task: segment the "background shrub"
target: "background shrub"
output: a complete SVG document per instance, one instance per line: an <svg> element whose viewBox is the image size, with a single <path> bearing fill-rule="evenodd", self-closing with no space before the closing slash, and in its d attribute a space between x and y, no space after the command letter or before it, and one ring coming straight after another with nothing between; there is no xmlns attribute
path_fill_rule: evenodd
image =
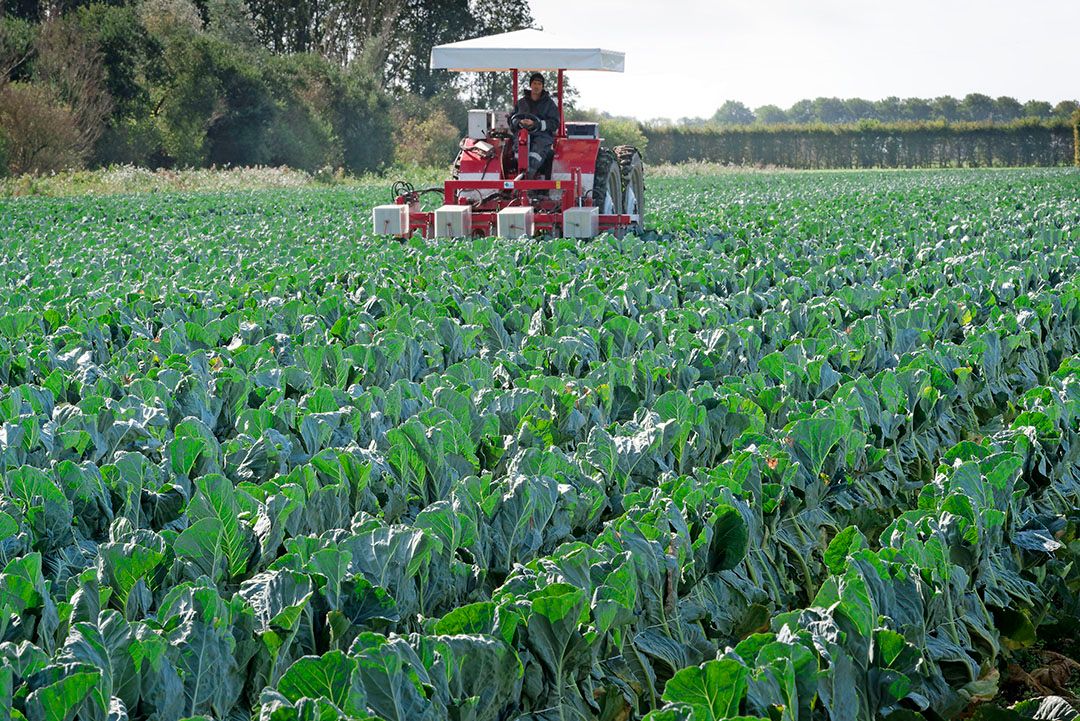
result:
<svg viewBox="0 0 1080 721"><path fill-rule="evenodd" d="M441 109L435 109L425 118L405 118L395 127L395 142L394 159L395 163L405 165L444 166L451 164L457 152L461 138L461 131L452 124L446 112Z"/></svg>
<svg viewBox="0 0 1080 721"><path fill-rule="evenodd" d="M7 160L9 171L14 174L29 173L45 173L81 166L85 160L88 147L77 123L75 113L61 99L56 91L49 86L20 82L7 84L0 92L0 126L7 137Z"/></svg>
<svg viewBox="0 0 1080 721"><path fill-rule="evenodd" d="M1074 112L1072 119L1074 140L1074 164L1080 167L1080 109Z"/></svg>
<svg viewBox="0 0 1080 721"><path fill-rule="evenodd" d="M8 173L9 162L8 159L8 139L5 130L0 126L0 177L5 177Z"/></svg>
<svg viewBox="0 0 1080 721"><path fill-rule="evenodd" d="M265 68L265 75L274 104L266 139L269 164L276 166L284 165L312 172L327 166L340 167L343 161L341 147L330 116L332 78L335 70L326 60L316 55L305 53L285 56L271 56Z"/></svg>
<svg viewBox="0 0 1080 721"><path fill-rule="evenodd" d="M604 145L611 148L621 145L631 145L635 147L644 155L648 143L648 139L643 132L640 123L634 120L626 119L612 119L600 119L600 134L604 141Z"/></svg>
<svg viewBox="0 0 1080 721"><path fill-rule="evenodd" d="M393 158L393 134L390 99L376 84L373 78L359 66L334 76L331 89L331 115L335 134L341 146L343 166L350 172L361 173L376 170L389 164Z"/></svg>

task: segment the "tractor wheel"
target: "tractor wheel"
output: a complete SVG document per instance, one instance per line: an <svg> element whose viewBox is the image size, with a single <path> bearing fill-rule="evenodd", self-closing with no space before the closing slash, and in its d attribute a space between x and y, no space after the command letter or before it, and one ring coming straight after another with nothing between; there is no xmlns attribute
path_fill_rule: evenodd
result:
<svg viewBox="0 0 1080 721"><path fill-rule="evenodd" d="M639 220L631 225L630 231L636 235L640 235L644 227L643 219L644 215L644 167L641 155L634 146L623 145L615 148L615 153L617 157L621 172L621 180L623 191L622 214L639 215Z"/></svg>
<svg viewBox="0 0 1080 721"><path fill-rule="evenodd" d="M610 150L601 147L598 153L595 170L592 193L593 204L600 209L600 213L606 215L622 213L622 190L621 171L616 154Z"/></svg>

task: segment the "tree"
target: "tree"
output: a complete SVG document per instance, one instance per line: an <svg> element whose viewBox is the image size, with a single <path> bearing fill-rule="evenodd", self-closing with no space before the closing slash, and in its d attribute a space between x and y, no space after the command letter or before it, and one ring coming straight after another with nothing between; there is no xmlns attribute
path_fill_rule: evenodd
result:
<svg viewBox="0 0 1080 721"><path fill-rule="evenodd" d="M96 3L79 8L75 15L76 20L85 33L92 39L101 53L105 71L105 86L113 102L112 112L106 121L104 130L95 147L92 162L99 165L122 163L145 165L157 163L161 140L152 119L154 107L151 101L151 84L161 80L161 65L162 45L144 27L135 8L129 5L108 5Z"/></svg>
<svg viewBox="0 0 1080 721"><path fill-rule="evenodd" d="M754 112L758 123L769 125L783 124L788 120L786 112L777 105L767 104L757 108Z"/></svg>
<svg viewBox="0 0 1080 721"><path fill-rule="evenodd" d="M276 166L284 165L313 172L325 167L341 167L343 163L341 144L335 134L331 116L333 78L341 72L324 58L313 53L296 53L285 55L272 55L266 59L264 77L275 103L273 118L266 133L267 163Z"/></svg>
<svg viewBox="0 0 1080 721"><path fill-rule="evenodd" d="M808 99L804 99L797 102L790 107L786 113L789 121L795 123L804 124L813 122L815 118L814 113L813 102Z"/></svg>
<svg viewBox="0 0 1080 721"><path fill-rule="evenodd" d="M861 98L852 98L844 101L848 116L852 118L856 121L871 120L875 120L879 119L874 103L868 100Z"/></svg>
<svg viewBox="0 0 1080 721"><path fill-rule="evenodd" d="M432 48L438 45L462 39L470 34L472 16L468 0L444 0L440 2L429 0L404 0L388 56L385 76L387 88L429 98L435 95L439 90L457 82L455 75L445 70L432 70L429 61Z"/></svg>
<svg viewBox="0 0 1080 721"><path fill-rule="evenodd" d="M903 120L903 103L899 97L894 96L890 96L874 102L876 112L881 122L894 123Z"/></svg>
<svg viewBox="0 0 1080 721"><path fill-rule="evenodd" d="M401 3L372 0L300 0L296 2L280 2L276 0L246 0L253 30L258 41L272 52L280 54L316 52L343 67L357 61L363 62L369 70L382 72L393 40L397 31L398 18L402 10Z"/></svg>
<svg viewBox="0 0 1080 721"><path fill-rule="evenodd" d="M1023 106L1014 98L1006 96L1001 96L994 100L993 112L992 119L996 122L1006 123L1023 117Z"/></svg>
<svg viewBox="0 0 1080 721"><path fill-rule="evenodd" d="M934 114L934 110L930 102L921 98L907 98L902 101L901 110L904 119L916 122L923 122L931 120Z"/></svg>
<svg viewBox="0 0 1080 721"><path fill-rule="evenodd" d="M8 17L0 16L0 87L10 80L20 79L20 71L25 75L26 61L32 56L36 33L36 26L25 20L14 17Z"/></svg>
<svg viewBox="0 0 1080 721"><path fill-rule="evenodd" d="M391 162L394 150L389 99L379 86L375 78L362 66L358 65L340 74L331 90L332 104L331 112L334 131L342 146L342 156L344 167L355 174L373 171Z"/></svg>
<svg viewBox="0 0 1080 721"><path fill-rule="evenodd" d="M255 31L253 18L245 0L207 0L206 7L206 25L208 30L221 39L241 48L254 49L261 46Z"/></svg>
<svg viewBox="0 0 1080 721"><path fill-rule="evenodd" d="M1069 120L1074 113L1080 108L1080 103L1074 100L1063 100L1056 104L1053 109L1053 117L1062 120Z"/></svg>
<svg viewBox="0 0 1080 721"><path fill-rule="evenodd" d="M149 33L161 42L176 37L183 39L201 31L205 23L197 6L190 0L144 0L138 7L140 21Z"/></svg>
<svg viewBox="0 0 1080 721"><path fill-rule="evenodd" d="M43 20L42 12L44 4L38 0L0 0L0 17L8 17L33 23L37 23Z"/></svg>
<svg viewBox="0 0 1080 721"><path fill-rule="evenodd" d="M79 166L84 162L87 150L85 139L78 126L73 112L59 97L55 89L47 85L16 82L0 88L0 136L6 161L0 172L8 170L14 174L54 172Z"/></svg>
<svg viewBox="0 0 1080 721"><path fill-rule="evenodd" d="M972 93L967 95L960 101L959 110L963 118L970 121L986 121L992 118L994 111L994 100L987 95L976 93Z"/></svg>
<svg viewBox="0 0 1080 721"><path fill-rule="evenodd" d="M263 45L275 53L303 53L317 50L319 32L328 3L324 0L310 0L306 2L280 2L276 0L246 0L256 36Z"/></svg>
<svg viewBox="0 0 1080 721"><path fill-rule="evenodd" d="M1073 126L1074 146L1074 164L1080 168L1080 108L1079 108L1074 111L1071 120Z"/></svg>
<svg viewBox="0 0 1080 721"><path fill-rule="evenodd" d="M404 9L402 3L377 0L323 0L326 5L316 31L317 48L324 56L344 68L359 62L369 74L374 74L380 85L385 85L387 62L399 28L399 18Z"/></svg>
<svg viewBox="0 0 1080 721"><path fill-rule="evenodd" d="M725 125L747 125L752 124L755 120L755 114L742 102L729 100L724 102L712 117L712 121L718 124Z"/></svg>
<svg viewBox="0 0 1080 721"><path fill-rule="evenodd" d="M844 101L838 98L832 98L818 97L813 102L813 110L814 116L817 121L829 124L850 123L858 119L850 115L846 104Z"/></svg>
<svg viewBox="0 0 1080 721"><path fill-rule="evenodd" d="M437 108L425 118L406 118L396 124L394 146L394 163L404 165L437 166L449 166L455 157L461 138L461 133L450 121L449 117L443 109Z"/></svg>
<svg viewBox="0 0 1080 721"><path fill-rule="evenodd" d="M528 3L517 0L473 0L470 4L475 31L469 34L479 37L524 29L533 25L533 18ZM461 73L461 82L465 92L473 107L484 108L510 108L515 100L511 98L512 84L508 73Z"/></svg>
<svg viewBox="0 0 1080 721"><path fill-rule="evenodd" d="M960 102L952 96L940 96L933 99L930 104L933 111L933 115L934 119L941 120L948 122L956 122L961 120Z"/></svg>
<svg viewBox="0 0 1080 721"><path fill-rule="evenodd" d="M71 17L61 17L49 20L42 24L35 45L35 57L33 67L33 79L36 84L51 87L58 99L70 109L80 136L77 152L85 159L103 133L114 103L106 87L106 74L102 54L96 43Z"/></svg>
<svg viewBox="0 0 1080 721"><path fill-rule="evenodd" d="M1037 118L1043 120L1049 120L1053 115L1053 106L1048 102L1042 101L1030 100L1024 104L1022 109L1023 113L1023 117L1030 118Z"/></svg>
<svg viewBox="0 0 1080 721"><path fill-rule="evenodd" d="M216 85L217 95L214 111L209 120L206 132L207 144L207 160L214 165L243 165L266 164L270 150L265 138L275 111L273 99L254 58L241 52L232 44L210 36L200 39L211 61L209 81Z"/></svg>

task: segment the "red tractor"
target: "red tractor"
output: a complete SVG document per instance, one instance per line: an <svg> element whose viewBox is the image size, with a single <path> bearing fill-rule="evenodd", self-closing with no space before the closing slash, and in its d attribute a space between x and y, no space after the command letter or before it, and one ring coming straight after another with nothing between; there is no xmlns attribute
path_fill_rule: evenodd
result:
<svg viewBox="0 0 1080 721"><path fill-rule="evenodd" d="M406 182L394 183L394 203L373 209L374 233L406 237L418 231L424 237L518 236L548 235L554 237L590 238L604 231L619 234L643 231L644 167L640 153L632 146L604 147L597 122L566 122L563 113L563 74L565 70L623 71L624 53L559 43L539 30L523 30L434 47L431 56L431 68L455 71L511 71L514 99L518 99L519 69L557 71L557 104L560 118L551 151L533 178L529 176L530 129L520 121L536 117L485 110L469 111L469 135L462 140L451 180L445 181L443 187L416 189ZM443 206L433 211L422 210L419 198L429 192L443 195Z"/></svg>

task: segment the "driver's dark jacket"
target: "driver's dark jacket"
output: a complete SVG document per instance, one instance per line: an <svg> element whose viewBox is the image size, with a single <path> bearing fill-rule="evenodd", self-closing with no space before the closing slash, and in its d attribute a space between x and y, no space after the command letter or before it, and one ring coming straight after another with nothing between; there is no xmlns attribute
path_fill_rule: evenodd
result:
<svg viewBox="0 0 1080 721"><path fill-rule="evenodd" d="M531 113L541 119L541 127L533 135L543 134L553 138L558 129L560 121L559 111L556 104L549 94L545 89L537 102L533 102L530 92L526 91L515 106L515 113Z"/></svg>

